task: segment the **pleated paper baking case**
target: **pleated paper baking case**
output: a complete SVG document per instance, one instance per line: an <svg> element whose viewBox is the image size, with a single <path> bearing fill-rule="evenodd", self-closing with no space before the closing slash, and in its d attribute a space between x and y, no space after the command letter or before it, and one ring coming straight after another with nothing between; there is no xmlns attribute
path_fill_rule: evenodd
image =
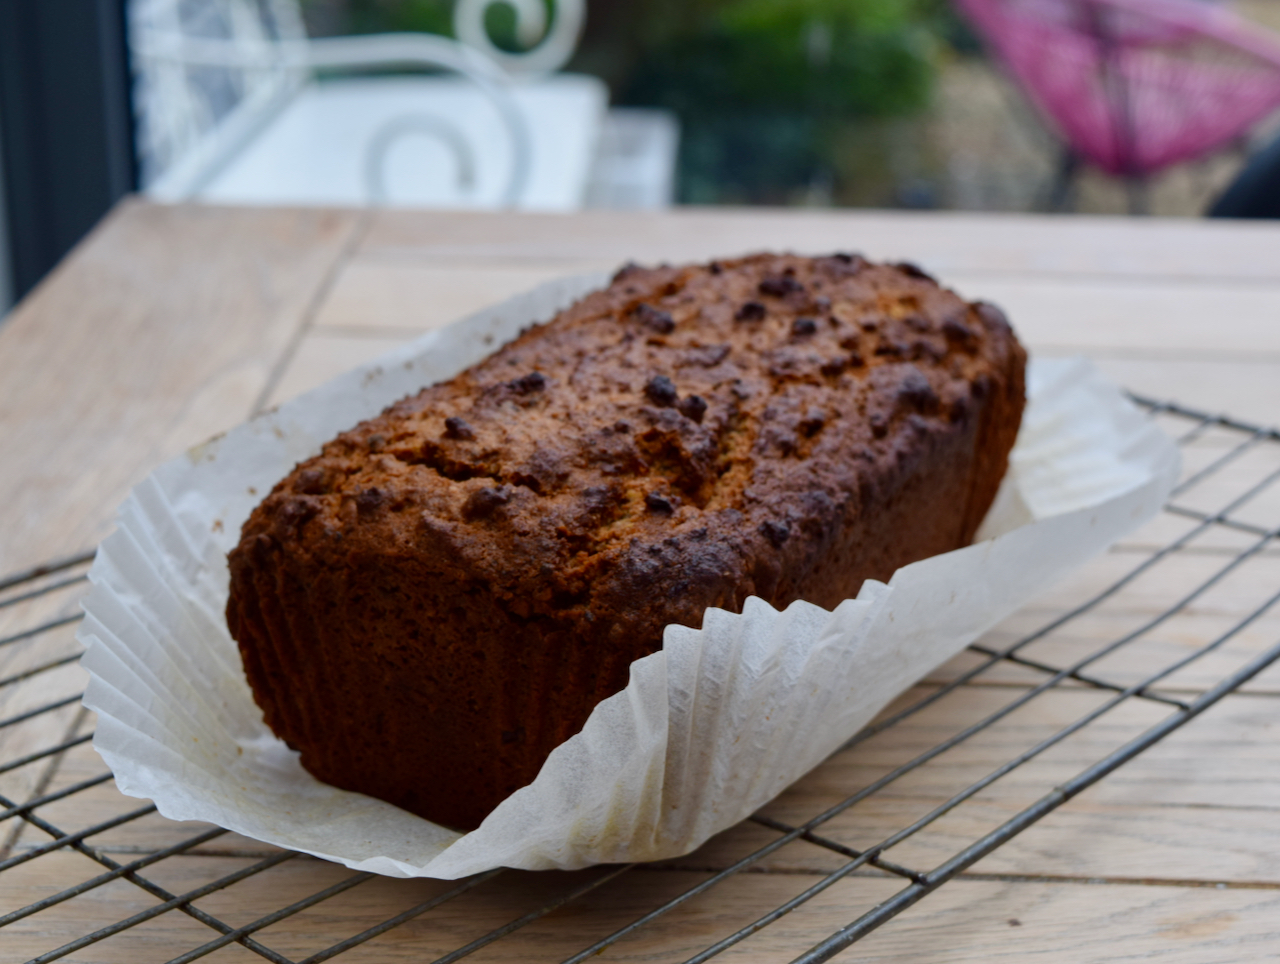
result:
<svg viewBox="0 0 1280 964"><path fill-rule="evenodd" d="M97 551L81 630L90 682L84 702L100 716L94 742L125 794L152 799L167 818L211 822L257 839L384 875L456 878L500 866L541 869L660 859L685 854L754 811L838 748L899 693L1071 570L1156 514L1175 481L1179 459L1174 445L1083 360L1031 362L1028 406L1007 477L974 545L903 567L886 584L870 581L832 612L800 601L781 612L753 597L740 614L708 609L701 629L667 626L662 651L634 662L626 689L598 705L581 732L554 750L533 783L508 798L472 833L460 834L370 797L318 783L265 725L248 687L223 615L228 592L227 556L251 510L279 479L333 436L407 395L470 366L532 322L546 319L607 279L591 276L552 283L428 335L163 465L133 491L121 509L118 528Z"/></svg>

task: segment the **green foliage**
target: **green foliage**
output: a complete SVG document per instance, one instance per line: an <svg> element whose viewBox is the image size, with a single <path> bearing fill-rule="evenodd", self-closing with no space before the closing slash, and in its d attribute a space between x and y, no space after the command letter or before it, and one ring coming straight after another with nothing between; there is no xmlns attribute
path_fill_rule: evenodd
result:
<svg viewBox="0 0 1280 964"><path fill-rule="evenodd" d="M452 20L454 0L303 0L304 11L309 15L323 10L333 32L349 33L423 32L452 37ZM521 49L516 40L515 15L511 7L503 3L494 3L485 12L490 37L500 47L512 50Z"/></svg>
<svg viewBox="0 0 1280 964"><path fill-rule="evenodd" d="M847 194L842 154L852 129L874 127L873 120L914 114L928 105L934 73L935 30L943 0L650 0L642 5L654 22L639 25L640 47L626 83L620 88L620 102L661 106L674 110L683 121L679 192L683 201L709 203L794 203L824 192L829 196Z"/></svg>
<svg viewBox="0 0 1280 964"><path fill-rule="evenodd" d="M347 0L342 5L345 21L345 32L357 33L406 32L420 31L450 36L452 32L452 0Z"/></svg>
<svg viewBox="0 0 1280 964"><path fill-rule="evenodd" d="M727 0L712 4L703 0L652 30L624 96L630 102L659 104L693 116L730 110L801 111L813 116L884 116L911 112L927 104L932 77L933 47L923 11L911 0Z"/></svg>

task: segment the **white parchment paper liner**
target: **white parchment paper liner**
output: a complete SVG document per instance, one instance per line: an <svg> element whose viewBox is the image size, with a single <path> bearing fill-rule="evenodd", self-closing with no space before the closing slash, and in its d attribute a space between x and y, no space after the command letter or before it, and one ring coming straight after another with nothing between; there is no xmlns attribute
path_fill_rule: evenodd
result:
<svg viewBox="0 0 1280 964"><path fill-rule="evenodd" d="M500 866L543 870L683 855L751 813L839 747L895 696L1069 571L1155 514L1178 476L1177 448L1083 361L1036 361L1030 369L1030 401L1006 481L975 545L902 568L886 584L870 582L832 612L799 601L781 613L754 597L740 615L709 609L701 630L668 626L662 651L633 663L628 688L597 706L582 732L554 751L533 783L505 800L474 833L460 835L380 801L316 782L262 722L223 619L229 579L225 559L252 508L290 468L334 435L409 393L469 366L532 321L545 319L606 279L591 276L558 281L434 332L169 462L136 487L120 511L119 527L98 550L79 637L88 649L81 663L92 676L84 702L99 715L95 744L125 794L151 798L167 818L204 820L268 842L385 875L455 878Z"/></svg>

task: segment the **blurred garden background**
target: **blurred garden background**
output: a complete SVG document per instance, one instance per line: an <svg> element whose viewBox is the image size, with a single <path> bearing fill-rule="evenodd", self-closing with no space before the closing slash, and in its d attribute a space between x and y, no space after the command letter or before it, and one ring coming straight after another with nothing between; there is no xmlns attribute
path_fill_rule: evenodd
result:
<svg viewBox="0 0 1280 964"><path fill-rule="evenodd" d="M1009 211L1048 210L1062 147L1018 89L990 62L975 34L947 0L588 0L585 32L567 70L597 75L608 84L613 105L661 107L674 112L681 122L676 191L677 203L854 206ZM453 0L303 0L305 23L311 36L409 31L451 35ZM1279 115L1263 121L1245 138L1201 159L1159 172L1146 185L1146 208L1151 214L1199 216L1237 172L1249 150L1280 131ZM1070 209L1083 212L1126 212L1131 204L1122 181L1085 169L1074 177ZM1280 0L1239 0L1231 8L1253 22L1280 32ZM500 2L487 10L489 33L500 44L517 51L514 11Z"/></svg>
<svg viewBox="0 0 1280 964"><path fill-rule="evenodd" d="M674 203L1280 218L1280 0L104 0L78 4L73 18L43 0L5 0L0 7L0 278L0 309L27 290L122 196L135 191L158 203L404 207L497 210L661 209Z"/></svg>

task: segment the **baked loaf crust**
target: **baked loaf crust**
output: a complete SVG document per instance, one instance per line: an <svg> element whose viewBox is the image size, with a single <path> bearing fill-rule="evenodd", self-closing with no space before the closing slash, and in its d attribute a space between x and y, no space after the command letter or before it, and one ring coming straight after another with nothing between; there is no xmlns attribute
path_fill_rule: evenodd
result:
<svg viewBox="0 0 1280 964"><path fill-rule="evenodd" d="M799 597L828 608L856 594L864 578L888 579L896 567L968 544L997 492L1024 408L1024 353L998 308L965 302L911 265L873 265L856 256L760 255L698 266L622 269L611 283L451 380L429 387L343 434L293 470L252 513L231 556L227 621L265 720L319 780L377 797L449 827L472 829L503 799L532 780L551 750L581 729L595 704L625 687L631 662L660 649L666 624L700 625L707 606L738 611L751 594L782 608Z"/></svg>

